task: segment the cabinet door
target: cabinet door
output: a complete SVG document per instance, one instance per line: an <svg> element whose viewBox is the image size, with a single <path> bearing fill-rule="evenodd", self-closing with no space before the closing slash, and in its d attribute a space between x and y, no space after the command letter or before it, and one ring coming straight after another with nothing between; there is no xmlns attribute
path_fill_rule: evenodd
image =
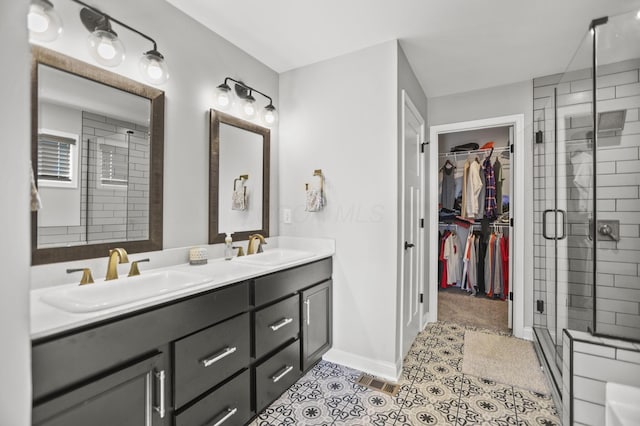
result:
<svg viewBox="0 0 640 426"><path fill-rule="evenodd" d="M163 425L167 416L165 403L168 386L164 385L168 378L164 368L165 361L163 353L156 353L143 360L94 381L34 407L33 412L33 424L39 426L70 426L81 425L104 426L117 426Z"/></svg>
<svg viewBox="0 0 640 426"><path fill-rule="evenodd" d="M305 371L312 367L332 345L332 281L329 280L325 282L308 289L301 293L302 302L301 306L302 310L302 370Z"/></svg>

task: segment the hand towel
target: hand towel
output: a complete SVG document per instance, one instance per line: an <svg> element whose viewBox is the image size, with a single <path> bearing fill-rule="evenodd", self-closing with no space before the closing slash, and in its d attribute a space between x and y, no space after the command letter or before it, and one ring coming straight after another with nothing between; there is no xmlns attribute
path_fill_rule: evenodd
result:
<svg viewBox="0 0 640 426"><path fill-rule="evenodd" d="M311 188L307 189L306 196L306 206L305 210L311 212L317 212L322 210L326 203L324 197L323 191L320 189Z"/></svg>

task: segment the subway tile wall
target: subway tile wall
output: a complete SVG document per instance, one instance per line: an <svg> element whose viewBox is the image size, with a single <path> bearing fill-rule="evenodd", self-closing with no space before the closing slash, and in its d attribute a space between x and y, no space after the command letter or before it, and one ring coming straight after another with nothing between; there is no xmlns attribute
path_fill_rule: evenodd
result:
<svg viewBox="0 0 640 426"><path fill-rule="evenodd" d="M633 386L640 387L640 344L593 336L588 333L572 331L567 331L563 342L564 354L563 361L563 425L588 425L599 426L605 424L605 406L606 396L605 387L607 382L611 382Z"/></svg>
<svg viewBox="0 0 640 426"><path fill-rule="evenodd" d="M534 315L534 326L545 327L556 323L555 316L557 310L560 324L572 330L586 330L593 320L592 252L588 226L592 201L588 193L579 189L575 182L580 179L579 163L575 159L589 160L589 155L580 154L590 149L592 79L590 70L580 70L566 74L543 77L534 80L534 130L543 130L545 144L536 144L534 150L534 206L535 210L534 237L534 299L545 301L545 313ZM596 319L595 327L598 333L640 340L640 123L639 119L640 97L640 60L631 60L599 67L598 71L597 102L598 112L626 109L626 120L623 130L599 135L596 170L597 176L597 219L620 220L620 242L597 240ZM553 88L558 88L558 140L567 144L558 150L557 184L559 208L566 209L568 218L567 238L559 244L558 275L559 281L567 284L560 287L556 306L554 265L557 259L553 242L542 237L542 212L554 206L555 171L553 145L554 113Z"/></svg>

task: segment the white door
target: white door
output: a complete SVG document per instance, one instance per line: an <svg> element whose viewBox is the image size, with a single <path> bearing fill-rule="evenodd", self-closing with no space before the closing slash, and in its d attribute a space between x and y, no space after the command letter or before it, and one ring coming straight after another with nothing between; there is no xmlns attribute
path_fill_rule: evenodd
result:
<svg viewBox="0 0 640 426"><path fill-rule="evenodd" d="M401 248L402 268L401 282L402 290L402 341L403 357L406 355L420 329L420 311L421 275L420 260L422 243L420 222L422 210L422 173L420 147L424 137L424 121L405 91L403 91L403 103L402 170L403 176L401 212L402 228Z"/></svg>

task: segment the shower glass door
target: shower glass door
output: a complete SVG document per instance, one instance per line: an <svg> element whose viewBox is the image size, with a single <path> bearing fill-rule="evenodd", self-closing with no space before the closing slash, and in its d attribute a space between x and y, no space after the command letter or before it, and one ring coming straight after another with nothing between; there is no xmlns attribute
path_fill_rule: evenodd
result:
<svg viewBox="0 0 640 426"><path fill-rule="evenodd" d="M638 115L640 107L640 15L637 10L629 13L609 17L605 20L601 20L595 31L595 50L597 97L596 106L596 178L594 182L597 208L594 229L596 249L595 254L597 269L594 291L594 334L640 341L640 121Z"/></svg>
<svg viewBox="0 0 640 426"><path fill-rule="evenodd" d="M534 130L536 134L536 143L534 149L534 232L535 304L534 329L557 386L561 384L563 329L586 330L592 321L593 245L589 235L590 223L593 218L593 168L592 91L593 81L590 67L592 47L590 33L586 33L569 66L563 74L535 80L535 91Z"/></svg>

